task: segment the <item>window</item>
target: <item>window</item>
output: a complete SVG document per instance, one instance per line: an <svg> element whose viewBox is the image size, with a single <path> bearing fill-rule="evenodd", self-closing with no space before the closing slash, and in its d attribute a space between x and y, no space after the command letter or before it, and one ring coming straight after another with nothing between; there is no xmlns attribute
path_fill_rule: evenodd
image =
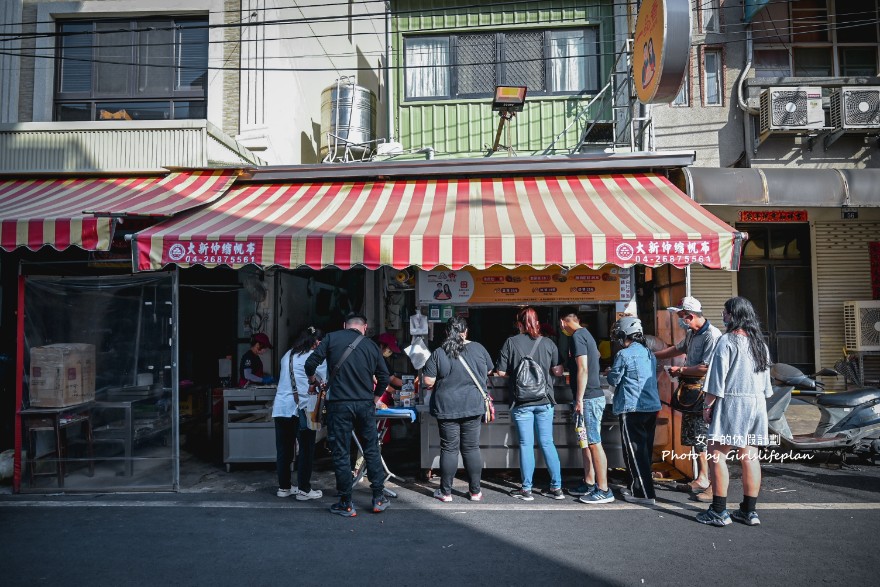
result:
<svg viewBox="0 0 880 587"><path fill-rule="evenodd" d="M717 32L720 30L719 19L719 4L718 0L698 0L700 6L701 24L703 32Z"/></svg>
<svg viewBox="0 0 880 587"><path fill-rule="evenodd" d="M599 87L599 51L597 30L592 28L544 31L538 30L417 37L404 38L405 93L406 99L439 99L459 97L488 97L494 94L495 85L523 85L528 87L529 95L568 95L596 91Z"/></svg>
<svg viewBox="0 0 880 587"><path fill-rule="evenodd" d="M206 118L208 47L207 19L154 19L67 22L59 25L58 60L55 99L55 120L65 121L114 120L157 120Z"/></svg>
<svg viewBox="0 0 880 587"><path fill-rule="evenodd" d="M722 78L721 51L716 49L709 49L704 52L704 70L703 91L704 103L707 105L722 105Z"/></svg>
<svg viewBox="0 0 880 587"><path fill-rule="evenodd" d="M683 107L684 106L689 106L690 102L689 92L690 80L690 70L689 66L685 73L681 88L671 104L673 106Z"/></svg>
<svg viewBox="0 0 880 587"><path fill-rule="evenodd" d="M755 71L757 77L783 77L789 75L804 77L859 76L877 76L880 57L878 42L880 35L880 23L877 0L858 2L815 0L799 0L795 2L770 3L753 22Z"/></svg>
<svg viewBox="0 0 880 587"><path fill-rule="evenodd" d="M784 49L770 49L768 50L755 50L753 56L753 64L756 77L790 77L791 72L789 52Z"/></svg>

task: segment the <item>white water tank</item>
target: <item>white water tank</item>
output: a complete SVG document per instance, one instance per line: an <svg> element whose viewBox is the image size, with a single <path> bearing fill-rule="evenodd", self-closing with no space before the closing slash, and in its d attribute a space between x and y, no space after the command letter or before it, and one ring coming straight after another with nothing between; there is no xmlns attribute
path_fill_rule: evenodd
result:
<svg viewBox="0 0 880 587"><path fill-rule="evenodd" d="M320 156L323 161L363 160L369 158L377 145L373 142L375 138L377 99L373 92L355 84L353 79L344 77L323 90L321 97L321 133Z"/></svg>

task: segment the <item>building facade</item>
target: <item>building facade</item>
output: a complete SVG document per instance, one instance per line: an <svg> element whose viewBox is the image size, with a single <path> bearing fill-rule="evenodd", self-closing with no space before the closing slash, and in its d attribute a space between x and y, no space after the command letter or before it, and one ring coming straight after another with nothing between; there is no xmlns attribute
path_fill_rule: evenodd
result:
<svg viewBox="0 0 880 587"><path fill-rule="evenodd" d="M880 186L877 182L880 127L880 67L877 1L845 2L830 0L779 2L702 0L692 3L693 43L689 73L679 94L671 104L652 107L657 149L693 148L697 154L694 170L681 181L691 195L727 222L751 234L739 273L727 274L691 269L690 292L705 301L712 318L719 318L722 301L736 293L750 298L759 310L775 360L794 364L808 371L831 366L844 357L842 348L864 360L864 378L880 378L874 353L857 353L859 345L844 337L844 301L872 299L871 246L880 239Z"/></svg>

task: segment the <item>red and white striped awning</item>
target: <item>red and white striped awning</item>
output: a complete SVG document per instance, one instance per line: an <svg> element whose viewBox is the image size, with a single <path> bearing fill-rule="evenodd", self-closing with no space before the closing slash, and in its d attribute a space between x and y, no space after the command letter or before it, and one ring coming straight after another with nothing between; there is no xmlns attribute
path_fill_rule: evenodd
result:
<svg viewBox="0 0 880 587"><path fill-rule="evenodd" d="M236 169L175 172L163 177L98 177L74 178L0 179L0 247L10 251L20 246L35 250L47 245L59 250L74 246L89 250L109 250L115 221L114 217L151 217L166 218L192 208L213 202L228 189L239 173Z"/></svg>
<svg viewBox="0 0 880 587"><path fill-rule="evenodd" d="M601 175L373 181L344 183L254 183L235 188L214 204L139 232L133 237L136 269L153 271L168 264L240 267L247 264L289 267L408 267L488 268L492 266L545 268L553 265L590 267L671 264L680 267L695 263L718 269L737 269L743 235L702 208L660 175L652 174Z"/></svg>

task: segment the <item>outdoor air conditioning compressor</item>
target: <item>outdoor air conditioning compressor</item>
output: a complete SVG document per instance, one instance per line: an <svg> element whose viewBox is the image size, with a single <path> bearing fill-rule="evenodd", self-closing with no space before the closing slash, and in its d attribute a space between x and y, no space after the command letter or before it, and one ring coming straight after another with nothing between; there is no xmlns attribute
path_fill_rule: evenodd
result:
<svg viewBox="0 0 880 587"><path fill-rule="evenodd" d="M853 86L851 87L843 87L833 91L830 97L830 111L831 125L836 129L850 130L855 129L869 129L880 130L880 86Z"/></svg>
<svg viewBox="0 0 880 587"><path fill-rule="evenodd" d="M760 102L760 131L762 135L767 133L778 132L812 130L822 130L825 125L825 117L822 105L822 92L820 87L771 87L761 93Z"/></svg>
<svg viewBox="0 0 880 587"><path fill-rule="evenodd" d="M845 345L848 351L864 352L880 351L880 300L870 300L868 301L852 301L844 302L844 325Z"/></svg>

